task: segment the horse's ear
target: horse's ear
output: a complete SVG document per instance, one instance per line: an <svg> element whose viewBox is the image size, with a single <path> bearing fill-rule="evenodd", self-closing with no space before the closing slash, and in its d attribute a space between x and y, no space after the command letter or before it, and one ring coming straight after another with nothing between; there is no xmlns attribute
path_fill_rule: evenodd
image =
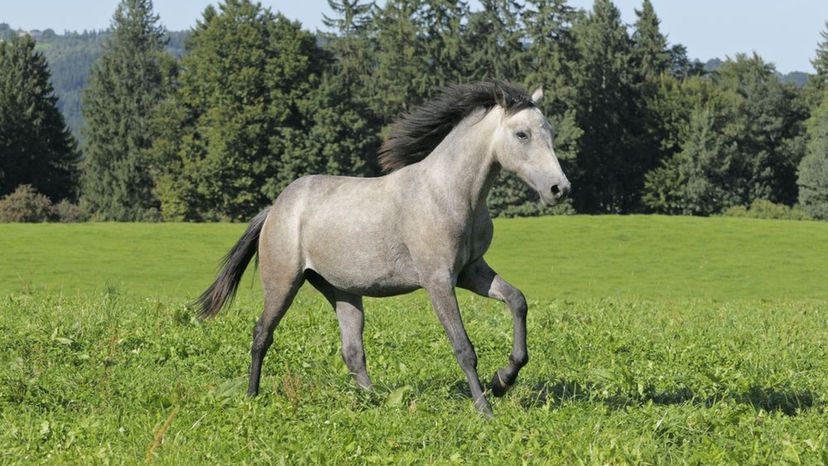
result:
<svg viewBox="0 0 828 466"><path fill-rule="evenodd" d="M498 105L504 108L508 107L507 106L507 95L505 90L499 86L495 89L495 100Z"/></svg>
<svg viewBox="0 0 828 466"><path fill-rule="evenodd" d="M542 86L540 86L532 93L531 98L532 102L537 106L538 104L539 106L543 99L543 90Z"/></svg>

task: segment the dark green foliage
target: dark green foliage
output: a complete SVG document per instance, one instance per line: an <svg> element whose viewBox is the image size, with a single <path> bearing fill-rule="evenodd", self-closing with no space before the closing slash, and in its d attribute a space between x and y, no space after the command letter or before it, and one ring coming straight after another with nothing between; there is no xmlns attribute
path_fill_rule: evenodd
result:
<svg viewBox="0 0 828 466"><path fill-rule="evenodd" d="M592 11L574 25L573 32L576 38L578 57L576 77L577 98L575 107L578 127L583 131L579 144L576 166L572 173L574 206L579 212L602 213L620 213L638 210L644 173L654 164L651 154L642 150L643 118L641 91L638 85L638 74L635 69L632 42L621 20L620 12L610 0L596 0Z"/></svg>
<svg viewBox="0 0 828 466"><path fill-rule="evenodd" d="M466 36L466 26L463 22L470 16L469 2L449 0L423 0L419 15L419 28L423 37L422 46L424 55L429 58L425 64L426 68L420 71L422 78L422 87L425 93L431 93L436 88L469 80L467 71L464 67L467 63L468 54L472 51L469 43L464 40Z"/></svg>
<svg viewBox="0 0 828 466"><path fill-rule="evenodd" d="M358 0L328 1L336 16L325 18L325 24L334 31L323 36L326 40L326 67L319 87L314 94L314 105L309 110L313 114L314 124L309 143L317 147L310 150L322 157L324 173L337 174L372 175L377 174L376 153L380 143L378 117L369 108L369 99L366 89L370 80L365 64L372 61L368 26L371 19L371 5Z"/></svg>
<svg viewBox="0 0 828 466"><path fill-rule="evenodd" d="M722 134L723 117L713 105L697 107L691 115L687 138L683 145L682 150L663 162L661 166L647 174L644 198L645 204L654 211L662 213L692 215L709 215L720 211L723 206L736 204L723 184L734 149Z"/></svg>
<svg viewBox="0 0 828 466"><path fill-rule="evenodd" d="M660 31L659 27L660 21L657 16L650 0L644 0L641 10L636 10L637 19L634 26L634 31L632 35L634 62L644 80L652 81L661 74L671 70L673 55L668 48L667 39Z"/></svg>
<svg viewBox="0 0 828 466"><path fill-rule="evenodd" d="M78 153L76 143L56 106L57 98L50 83L50 73L43 55L35 50L35 44L29 37L23 36L7 41L0 41L0 196L12 192L20 185L27 184L51 199L56 200L76 195Z"/></svg>
<svg viewBox="0 0 828 466"><path fill-rule="evenodd" d="M313 118L328 123L334 120L340 130L352 122L350 115L331 115L336 109L328 107L327 113L314 112L320 107L338 100L334 82L320 82L322 54L316 45L314 36L302 30L300 25L246 0L227 0L216 9L208 6L188 42L176 93L156 114L155 128L164 129L151 151L157 180L157 192L165 218L204 220L209 219L246 220L271 202L290 181L304 174L324 171L328 162L322 149L308 145L308 134L315 130ZM338 167L350 162L331 161L340 171L349 172L352 167ZM337 130L328 127L328 141L338 138Z"/></svg>
<svg viewBox="0 0 828 466"><path fill-rule="evenodd" d="M523 25L520 23L523 5L513 0L481 0L482 9L471 14L468 20L468 31L465 39L469 53L466 59L466 79L471 81L485 79L495 79L521 81L523 60L527 57L524 53L524 37Z"/></svg>
<svg viewBox="0 0 828 466"><path fill-rule="evenodd" d="M424 54L422 41L418 40L418 27L416 20L419 2L412 0L390 0L382 7L377 7L372 18L371 33L372 61L362 64L371 70L367 93L369 106L372 112L379 117L384 128L396 118L424 99L427 91L424 86L422 70L425 68L427 60Z"/></svg>
<svg viewBox="0 0 828 466"><path fill-rule="evenodd" d="M8 194L0 199L0 222L20 222L33 223L44 222L48 220L52 214L52 204L48 197L40 193L30 185L24 184L20 184L14 192Z"/></svg>
<svg viewBox="0 0 828 466"><path fill-rule="evenodd" d="M823 31L814 62L817 74L804 85L805 74L782 75L756 56L701 62L688 58L685 46L668 42L651 0L643 0L633 26L624 25L613 0L596 0L591 11L574 10L566 0L484 0L480 2L437 0L328 0L332 14L323 18L327 31L315 34L250 0L229 0L207 10L193 31L164 34L147 0L123 0L111 31L58 35L51 31L36 32L38 48L55 67L60 106L72 126L81 125L79 91L86 83L88 66L106 42L106 54L96 66L85 112L88 118L84 206L108 219L233 220L246 220L272 201L291 180L309 173L379 176L375 153L391 122L432 96L444 84L499 78L546 91L542 109L554 128L555 151L573 185L572 197L561 207L543 208L533 191L515 177L504 173L489 195L489 208L494 215L535 215L560 212L605 213L654 212L709 215L759 199L789 205L821 188L823 157L806 153L805 121L820 104L828 75L828 31ZM130 29L126 4L143 11L144 25ZM14 37L19 33L0 23L0 37Z"/></svg>
<svg viewBox="0 0 828 466"><path fill-rule="evenodd" d="M113 18L113 34L107 41L103 54L92 70L89 85L84 94L83 111L86 121L84 129L85 151L82 201L101 219L126 221L142 219L146 210L153 209L157 202L154 197L146 152L152 143L153 135L150 131L149 117L166 93L166 84L170 79L164 74L170 70L169 59L165 57L164 47L166 40L163 29L158 23L158 16L154 14L151 0L121 0Z"/></svg>
<svg viewBox="0 0 828 466"><path fill-rule="evenodd" d="M778 81L774 68L755 56L737 55L735 60L723 63L711 80L700 78L690 79L681 84L662 85L655 101L659 121L666 125L668 138L661 140L674 149L680 145L681 151L668 158L656 169L647 175L644 198L645 205L656 212L702 215L712 215L732 206L749 206L755 199L766 199L772 202L791 205L797 200L796 168L804 153L804 142L802 122L807 114L803 100L795 87Z"/></svg>
<svg viewBox="0 0 828 466"><path fill-rule="evenodd" d="M828 21L825 24L825 30L820 32L821 39L817 46L815 58L811 61L816 73L813 79L814 79L821 90L825 89L826 85L828 85Z"/></svg>
<svg viewBox="0 0 828 466"><path fill-rule="evenodd" d="M640 159L646 163L645 171L655 166L658 162L669 159L678 151L678 141L683 140L678 134L682 129L676 125L676 118L681 120L683 109L672 107L669 94L671 89L681 84L673 76L678 75L681 80L693 72L684 64L683 49L669 49L667 39L661 32L659 26L660 22L650 1L644 0L641 10L636 10L637 19L632 36L633 50L633 64L639 81L637 85L641 101L641 131L638 149Z"/></svg>
<svg viewBox="0 0 828 466"><path fill-rule="evenodd" d="M64 36L42 37L38 39L36 49L42 52L46 59L52 72L52 83L59 98L58 107L64 116L75 137L81 137L81 128L83 124L83 116L81 110L81 101L83 90L87 85L90 71L93 64L99 59L103 45L108 34L101 32L85 32L81 33L68 33Z"/></svg>
<svg viewBox="0 0 828 466"><path fill-rule="evenodd" d="M800 163L798 171L799 201L805 211L815 218L828 221L828 89L823 94L822 102L814 111L808 123L808 133L809 139L807 147L807 153Z"/></svg>
<svg viewBox="0 0 828 466"><path fill-rule="evenodd" d="M58 106L74 136L83 143L81 131L84 123L81 105L83 91L87 87L92 66L100 58L106 41L110 39L112 34L111 30L97 31L67 32L63 35L55 34L43 34L36 38L36 50L43 53L49 65L56 94L59 98ZM189 31L168 32L169 41L166 46L166 51L174 56L179 57L183 54L183 42Z"/></svg>
<svg viewBox="0 0 828 466"><path fill-rule="evenodd" d="M791 205L797 200L796 169L804 153L803 122L807 116L807 111L798 97L796 89L793 85L781 83L777 78L774 67L755 55L751 57L739 54L735 60L726 62L715 75L715 82L724 94L728 123L724 135L737 147L735 157L730 163L729 189L735 196L735 203L747 205L754 199L766 199L775 202Z"/></svg>

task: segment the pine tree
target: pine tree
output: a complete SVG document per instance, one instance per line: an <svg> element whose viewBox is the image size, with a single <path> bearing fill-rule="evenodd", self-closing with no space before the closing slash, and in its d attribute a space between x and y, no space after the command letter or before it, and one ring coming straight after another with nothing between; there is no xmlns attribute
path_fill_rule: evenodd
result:
<svg viewBox="0 0 828 466"><path fill-rule="evenodd" d="M633 62L632 42L621 20L620 12L610 0L596 0L592 11L573 26L579 57L575 74L577 93L577 125L582 131L575 169L572 174L574 203L578 212L605 213L631 212L640 209L640 198L644 174L655 164L648 152L640 149L644 127L639 82Z"/></svg>
<svg viewBox="0 0 828 466"><path fill-rule="evenodd" d="M328 0L329 6L337 14L333 17L325 16L324 23L335 32L325 34L327 54L324 58L325 65L320 84L312 93L311 103L307 110L313 118L313 125L307 139L309 145L308 152L322 155L321 168L324 173L338 175L370 175L377 174L376 152L379 145L377 118L369 109L365 90L368 79L365 63L370 63L371 52L367 33L370 20L371 6L358 0Z"/></svg>
<svg viewBox="0 0 828 466"><path fill-rule="evenodd" d="M83 101L85 147L82 201L103 220L140 220L157 202L153 196L147 152L153 138L149 130L151 113L165 95L164 63L169 61L164 56L165 34L154 13L151 0L121 0L113 17L112 34L99 61L94 65Z"/></svg>
<svg viewBox="0 0 828 466"><path fill-rule="evenodd" d="M466 44L463 40L466 30L464 22L470 14L468 2L449 0L423 0L419 15L419 27L423 40L423 52L429 58L426 63L426 69L422 72L424 90L430 94L437 88L467 80L463 67L463 62L469 51Z"/></svg>
<svg viewBox="0 0 828 466"><path fill-rule="evenodd" d="M817 81L819 89L825 89L828 84L828 21L825 24L825 30L821 31L820 35L822 39L818 44L815 57L811 62L816 72L814 79Z"/></svg>
<svg viewBox="0 0 828 466"><path fill-rule="evenodd" d="M633 52L635 63L643 79L653 83L659 75L670 70L671 64L671 55L666 38L659 29L660 21L657 16L650 0L643 0L642 10L635 10L637 18L632 36Z"/></svg>
<svg viewBox="0 0 828 466"><path fill-rule="evenodd" d="M660 22L650 0L644 0L641 10L635 10L637 16L632 37L632 46L633 62L638 78L638 90L640 94L643 131L640 136L639 151L642 159L646 161L645 170L649 170L663 160L669 159L678 148L663 143L671 138L671 120L663 114L662 96L659 92L674 85L668 81L675 79L667 72L673 71L673 57L666 38L660 31Z"/></svg>
<svg viewBox="0 0 828 466"><path fill-rule="evenodd" d="M390 0L381 8L375 8L371 25L372 47L374 51L368 88L370 109L379 117L381 126L387 127L392 121L411 108L421 103L431 90L426 88L424 76L426 68L427 58L423 52L423 42L419 36L420 31L417 17L420 6L420 0Z"/></svg>
<svg viewBox="0 0 828 466"><path fill-rule="evenodd" d="M523 5L513 0L482 0L482 10L472 13L468 23L468 31L465 37L466 49L470 51L466 61L465 75L472 81L476 80L495 79L519 82L523 80L524 48L524 35L521 19Z"/></svg>
<svg viewBox="0 0 828 466"><path fill-rule="evenodd" d="M30 185L53 200L72 198L76 195L78 154L77 145L57 107L57 98L50 82L50 73L43 55L35 50L35 42L25 35L8 41L0 41L0 197L13 191L20 185Z"/></svg>

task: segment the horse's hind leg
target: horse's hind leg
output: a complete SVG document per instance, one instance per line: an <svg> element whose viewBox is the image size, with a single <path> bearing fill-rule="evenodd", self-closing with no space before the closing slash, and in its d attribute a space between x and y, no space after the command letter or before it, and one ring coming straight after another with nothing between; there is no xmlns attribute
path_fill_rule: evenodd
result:
<svg viewBox="0 0 828 466"><path fill-rule="evenodd" d="M262 363L267 351L273 341L273 333L292 302L303 281L302 273L280 273L274 276L270 276L263 266L262 271L262 277L264 292L264 309L262 315L256 323L253 330L253 338L251 350L251 364L249 377L248 396L254 396L258 395Z"/></svg>
<svg viewBox="0 0 828 466"><path fill-rule="evenodd" d="M359 386L367 390L372 390L372 383L367 372L363 341L364 315L362 297L335 288L315 272L309 272L307 276L309 282L326 297L335 310L339 324L343 359L354 379Z"/></svg>
<svg viewBox="0 0 828 466"><path fill-rule="evenodd" d="M528 306L521 291L508 283L493 271L484 260L480 259L465 268L458 278L458 286L469 290L483 296L499 300L506 303L509 307L513 316L513 349L509 359L509 365L498 369L492 379L491 385L493 394L498 397L503 396L514 383L521 368L528 363L528 353L526 341L526 318Z"/></svg>
<svg viewBox="0 0 828 466"><path fill-rule="evenodd" d="M366 390L372 390L372 383L368 375L366 366L363 339L364 315L362 300L362 296L349 295L338 297L336 304L336 313L340 329L342 348L342 357L358 385Z"/></svg>

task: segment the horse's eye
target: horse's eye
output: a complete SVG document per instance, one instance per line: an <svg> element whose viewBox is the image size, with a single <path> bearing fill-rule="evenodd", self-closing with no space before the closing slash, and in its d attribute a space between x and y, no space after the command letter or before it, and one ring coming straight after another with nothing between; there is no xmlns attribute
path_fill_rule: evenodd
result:
<svg viewBox="0 0 828 466"><path fill-rule="evenodd" d="M519 131L515 134L517 138L521 140L525 140L528 138L528 134L525 132L523 131Z"/></svg>

